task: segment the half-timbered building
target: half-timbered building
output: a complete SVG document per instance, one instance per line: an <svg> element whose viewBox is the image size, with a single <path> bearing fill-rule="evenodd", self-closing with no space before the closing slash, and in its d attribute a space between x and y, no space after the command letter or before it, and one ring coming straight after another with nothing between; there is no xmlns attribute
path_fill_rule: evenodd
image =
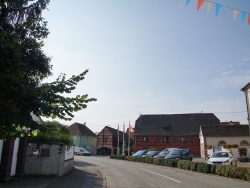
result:
<svg viewBox="0 0 250 188"><path fill-rule="evenodd" d="M97 141L97 154L100 155L110 155L117 154L117 149L119 148L119 154L122 154L123 142L123 134L124 136L124 147L127 151L128 145L128 141L129 137L127 133L123 133L122 131L119 131L119 137L118 135L118 130L108 126L105 126L102 131L98 134ZM133 141L130 137L130 147L132 151L133 149ZM119 138L119 142L118 141L118 136ZM120 146L118 147L116 146Z"/></svg>
<svg viewBox="0 0 250 188"><path fill-rule="evenodd" d="M195 113L191 114L169 114L147 115L140 115L135 123L134 140L134 151L145 149L151 149L162 150L165 148L175 148L186 147L190 149L192 153L196 155L200 155L200 148L199 133L201 125L220 125L220 121L214 114L210 113Z"/></svg>

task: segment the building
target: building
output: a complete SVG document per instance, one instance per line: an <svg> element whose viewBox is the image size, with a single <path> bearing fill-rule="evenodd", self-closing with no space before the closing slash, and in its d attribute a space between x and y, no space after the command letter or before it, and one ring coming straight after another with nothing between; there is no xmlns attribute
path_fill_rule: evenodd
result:
<svg viewBox="0 0 250 188"><path fill-rule="evenodd" d="M102 130L98 135L97 142L97 154L102 155L110 155L117 154L117 148L118 150L119 155L123 153L122 149L124 143L124 149L127 153L128 146L128 143L129 135L121 131L119 131L119 137L118 134L118 130L108 126L105 126ZM133 151L133 141L130 137L130 150ZM124 135L124 139L123 141L123 137ZM118 144L119 142L119 146ZM117 147L118 146L120 147Z"/></svg>
<svg viewBox="0 0 250 188"><path fill-rule="evenodd" d="M80 147L86 148L91 147L92 147L96 148L97 144L97 135L90 130L86 125L86 123L82 124L77 122L69 126L69 128L70 132L73 137L73 145Z"/></svg>
<svg viewBox="0 0 250 188"><path fill-rule="evenodd" d="M249 132L250 130L250 81L248 84L244 86L241 90L242 91L245 93L246 102L247 110L248 117L247 118L249 126Z"/></svg>
<svg viewBox="0 0 250 188"><path fill-rule="evenodd" d="M135 123L134 138L134 151L145 149L151 149L162 150L165 148L173 148L186 147L190 149L192 153L196 155L200 155L200 145L199 134L201 125L220 125L220 121L214 114L210 113L195 113L191 114L167 114L145 115L140 115Z"/></svg>
<svg viewBox="0 0 250 188"><path fill-rule="evenodd" d="M224 145L237 145L240 147L244 147L250 150L250 143L249 126L247 125L241 125L229 123L229 124L225 125L205 126L201 126L200 129L200 142L201 158L206 158L208 154L209 154L212 154L213 152L218 151L222 151ZM206 147L210 145L210 148ZM248 152L249 154L247 155L250 155L250 151ZM209 153L208 150L209 148Z"/></svg>

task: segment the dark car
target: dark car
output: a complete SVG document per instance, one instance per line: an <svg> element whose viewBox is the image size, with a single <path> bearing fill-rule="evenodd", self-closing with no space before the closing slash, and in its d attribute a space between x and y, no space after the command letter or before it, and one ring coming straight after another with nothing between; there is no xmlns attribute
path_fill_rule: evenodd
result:
<svg viewBox="0 0 250 188"><path fill-rule="evenodd" d="M175 148L166 148L158 154L153 157L155 158L165 158L173 149L177 149Z"/></svg>
<svg viewBox="0 0 250 188"><path fill-rule="evenodd" d="M131 156L136 157L140 157L148 152L148 150L140 150L138 151L134 154Z"/></svg>
<svg viewBox="0 0 250 188"><path fill-rule="evenodd" d="M141 156L144 157L153 157L161 152L159 151L149 151L145 154Z"/></svg>
<svg viewBox="0 0 250 188"><path fill-rule="evenodd" d="M188 160L192 161L193 159L193 157L189 149L187 148L177 148L179 149L175 149L170 152L165 158L166 159L177 159Z"/></svg>

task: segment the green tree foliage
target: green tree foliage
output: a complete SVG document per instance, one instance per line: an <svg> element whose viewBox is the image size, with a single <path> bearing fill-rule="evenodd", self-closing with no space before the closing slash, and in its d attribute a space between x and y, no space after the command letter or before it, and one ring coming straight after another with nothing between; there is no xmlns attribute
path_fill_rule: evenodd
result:
<svg viewBox="0 0 250 188"><path fill-rule="evenodd" d="M49 32L47 27L47 23L42 16L42 11L47 8L49 0L0 0L0 92L0 139L4 139L10 137L14 137L22 135L19 128L24 126L34 129L37 127L37 123L33 121L30 113L33 112L35 115L55 118L58 117L65 120L71 120L73 117L73 113L87 107L86 103L97 100L94 98L88 98L88 95L78 95L75 97L64 97L63 93L71 93L79 82L83 80L85 75L89 71L87 70L76 76L66 79L64 74L60 76L57 80L51 83L41 84L44 79L52 75L52 65L50 64L51 58L46 55L42 50L43 44L43 40L48 36Z"/></svg>
<svg viewBox="0 0 250 188"><path fill-rule="evenodd" d="M37 142L50 143L62 143L68 145L72 145L73 143L73 139L67 126L63 125L56 121L47 121L42 123L41 123L38 129L38 131L37 136L29 138L29 141Z"/></svg>

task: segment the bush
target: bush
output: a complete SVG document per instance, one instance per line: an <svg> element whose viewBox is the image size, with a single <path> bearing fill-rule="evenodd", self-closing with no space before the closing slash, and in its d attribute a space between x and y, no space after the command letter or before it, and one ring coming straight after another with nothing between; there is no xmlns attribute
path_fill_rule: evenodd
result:
<svg viewBox="0 0 250 188"><path fill-rule="evenodd" d="M153 158L153 164L157 165L161 165L162 160L165 160L161 158Z"/></svg>
<svg viewBox="0 0 250 188"><path fill-rule="evenodd" d="M111 155L110 157L111 159L115 159L124 160L125 158L125 156L119 155Z"/></svg>
<svg viewBox="0 0 250 188"><path fill-rule="evenodd" d="M186 170L190 170L192 165L192 161L183 160L179 160L177 166L178 168Z"/></svg>
<svg viewBox="0 0 250 188"><path fill-rule="evenodd" d="M197 167L197 171L199 172L206 173L211 173L211 169L212 165L210 164L205 163L201 162L202 163L198 163Z"/></svg>
<svg viewBox="0 0 250 188"><path fill-rule="evenodd" d="M162 161L161 165L171 167L177 167L178 161L177 159L166 159L162 160Z"/></svg>
<svg viewBox="0 0 250 188"><path fill-rule="evenodd" d="M233 178L246 180L249 181L250 181L250 169L245 168L241 167L238 167L228 166L220 165L222 166L217 166L216 169L215 174L221 176Z"/></svg>
<svg viewBox="0 0 250 188"><path fill-rule="evenodd" d="M141 162L146 163L146 157L137 157L136 162Z"/></svg>
<svg viewBox="0 0 250 188"><path fill-rule="evenodd" d="M238 160L240 162L248 162L249 158L248 160L248 157L238 157L237 161Z"/></svg>
<svg viewBox="0 0 250 188"><path fill-rule="evenodd" d="M242 148L238 147L238 152L240 157L244 157L247 156L247 148Z"/></svg>
<svg viewBox="0 0 250 188"><path fill-rule="evenodd" d="M153 159L155 158L151 157L146 157L146 163L151 164L153 164Z"/></svg>
<svg viewBox="0 0 250 188"><path fill-rule="evenodd" d="M199 163L197 162L193 162L192 161L190 170L195 171L197 171L197 167Z"/></svg>

